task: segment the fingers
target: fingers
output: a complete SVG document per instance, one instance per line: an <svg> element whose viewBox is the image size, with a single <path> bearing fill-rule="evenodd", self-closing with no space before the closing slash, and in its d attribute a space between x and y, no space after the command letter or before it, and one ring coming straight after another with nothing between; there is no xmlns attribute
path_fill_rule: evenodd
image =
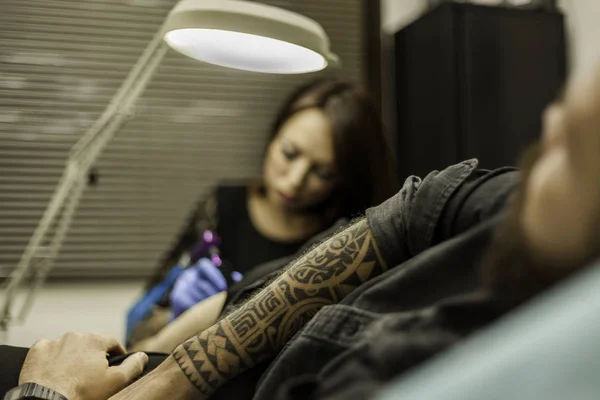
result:
<svg viewBox="0 0 600 400"><path fill-rule="evenodd" d="M109 368L109 372L120 386L123 388L142 375L144 368L148 361L148 357L145 353L141 352L128 356L120 365Z"/></svg>
<svg viewBox="0 0 600 400"><path fill-rule="evenodd" d="M189 288L189 298L191 305L195 304L205 298L209 296L210 290L210 286L208 286L208 293L207 288L203 281L199 281L194 285Z"/></svg>
<svg viewBox="0 0 600 400"><path fill-rule="evenodd" d="M223 290L217 287L211 282L202 281L198 283L198 287L203 291L204 295L205 296L197 300L200 301L212 296L213 295Z"/></svg>
<svg viewBox="0 0 600 400"><path fill-rule="evenodd" d="M30 351L33 349L43 348L48 346L50 344L50 340L43 338L37 341L31 346Z"/></svg>
<svg viewBox="0 0 600 400"><path fill-rule="evenodd" d="M196 264L199 269L206 268L215 268L215 266L213 262L210 259L206 258L201 258Z"/></svg>
<svg viewBox="0 0 600 400"><path fill-rule="evenodd" d="M101 346L104 351L112 355L119 355L124 354L127 352L122 345L114 338L108 335L100 334L94 334Z"/></svg>
<svg viewBox="0 0 600 400"><path fill-rule="evenodd" d="M199 275L206 277L207 280L217 288L220 289L217 291L227 290L227 283L225 278L218 268L211 263L210 265L200 271L202 273Z"/></svg>
<svg viewBox="0 0 600 400"><path fill-rule="evenodd" d="M102 334L90 333L69 332L65 334L58 340L63 347L76 347L87 348L91 350L99 350L105 353L108 353L112 355L119 355L127 353L120 343L114 338L108 335Z"/></svg>

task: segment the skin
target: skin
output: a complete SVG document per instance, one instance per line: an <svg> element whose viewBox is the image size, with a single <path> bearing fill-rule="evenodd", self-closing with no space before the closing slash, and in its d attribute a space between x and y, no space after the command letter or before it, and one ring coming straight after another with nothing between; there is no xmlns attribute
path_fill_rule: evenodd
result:
<svg viewBox="0 0 600 400"><path fill-rule="evenodd" d="M268 147L263 169L263 180L266 194L255 190L250 197L248 208L253 225L265 236L278 241L293 241L302 240L315 234L323 229L321 217L305 210L324 201L335 189L338 184L338 178L335 166L335 149L329 120L323 112L315 108L311 108L294 113L283 125Z"/></svg>
<svg viewBox="0 0 600 400"><path fill-rule="evenodd" d="M543 117L543 134L540 142L527 151L522 160L521 171L522 181L507 219L497 230L494 241L481 265L481 275L484 286L489 292L494 293L500 302L511 308L519 305L600 257L600 70L582 80L578 78L571 81L563 97L547 109Z"/></svg>
<svg viewBox="0 0 600 400"><path fill-rule="evenodd" d="M109 367L106 356L125 354L123 347L114 339L106 335L73 333L66 334L59 339L51 341L43 339L32 346L26 358L19 377L19 385L30 382L34 382L52 389L58 392L70 400L104 400L125 387L141 374L149 358L143 353L137 353L125 359L121 365Z"/></svg>
<svg viewBox="0 0 600 400"><path fill-rule="evenodd" d="M354 288L342 284L336 276L350 276L357 273L361 265L374 262L374 273L369 274L369 278L387 268L377 256L377 246L364 219L325 242L294 263L286 272L240 309L197 336L191 338L176 349L162 370L148 376L155 384L168 375L177 383L173 396L179 398L206 398L225 382L263 359L277 354L287 340L323 305L335 303ZM541 154L534 164L524 186L524 199L518 224L532 253L540 259L552 260L553 266L570 265L585 258L586 249L593 239L592 221L596 220L600 198L600 123L600 68L585 81L571 82L563 101L546 113ZM135 398L152 398L153 394L146 390L144 378L128 389L118 394L115 399ZM318 276L322 278L303 280L297 278ZM338 268L342 269L340 275L334 273ZM366 238L361 242L357 242L358 238Z"/></svg>
<svg viewBox="0 0 600 400"><path fill-rule="evenodd" d="M162 398L197 399L207 398L223 383L262 360L277 354L293 334L299 330L322 306L338 302L358 286L385 271L387 267L381 258L375 241L366 221L361 219L319 245L291 264L287 270L239 309L203 332L181 344L159 368L116 395L112 399L158 399ZM600 67L594 73L583 80L571 81L563 100L546 113L541 153L533 165L527 181L523 185L523 199L517 223L529 250L537 259L549 261L545 265L560 269L574 266L578 260L585 260L596 235L594 228L598 220L600 195Z"/></svg>
<svg viewBox="0 0 600 400"><path fill-rule="evenodd" d="M130 351L140 351L170 353L181 343L188 338L199 333L213 325L217 320L225 303L227 296L226 292L221 292L198 303L186 311L164 328L156 335L135 345Z"/></svg>
<svg viewBox="0 0 600 400"><path fill-rule="evenodd" d="M335 158L335 152L330 123L326 115L318 109L310 108L299 112L291 116L283 125L276 137L269 146L265 162L264 175L267 197L272 203L289 210L301 210L317 204L326 199L335 187L336 183Z"/></svg>
<svg viewBox="0 0 600 400"><path fill-rule="evenodd" d="M384 272L387 268L379 253L371 231L365 219L361 219L299 258L279 277L243 306L205 331L181 344L162 366L117 395L114 399L137 398L157 398L168 393L172 398L206 398L225 382L264 359L276 355L292 336L323 306L337 303L361 284ZM161 389L161 383L169 387L169 393Z"/></svg>
<svg viewBox="0 0 600 400"><path fill-rule="evenodd" d="M532 253L542 262L555 265L555 268L566 268L585 259L593 242L598 220L598 206L600 202L600 67L592 75L573 80L568 87L562 100L549 107L544 116L544 130L541 142L541 155L532 168L528 181L525 186L525 199L520 221L524 235Z"/></svg>
<svg viewBox="0 0 600 400"><path fill-rule="evenodd" d="M303 211L326 199L337 186L338 180L335 164L335 149L329 119L323 112L316 108L309 108L293 114L283 125L268 147L263 166L263 181L267 193L261 193L257 190L252 191L249 199L248 210L253 224L261 234L276 241L291 242L300 241L312 236L325 228L320 217ZM155 335L135 344L130 350L135 351L151 351L170 352L179 344L189 337L214 324L221 311L226 298L226 292L201 302L170 324L166 318L159 322L163 328Z"/></svg>

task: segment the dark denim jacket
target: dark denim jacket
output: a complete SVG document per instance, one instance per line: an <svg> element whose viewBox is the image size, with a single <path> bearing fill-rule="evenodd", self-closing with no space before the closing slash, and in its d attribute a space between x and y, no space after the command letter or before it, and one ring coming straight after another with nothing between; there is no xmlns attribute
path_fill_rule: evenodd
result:
<svg viewBox="0 0 600 400"><path fill-rule="evenodd" d="M444 319L445 308L430 308L445 299L471 292L477 288L476 261L487 244L492 228L486 225L474 230L470 229L491 218L502 210L517 181L518 175L511 167L490 172L476 169L478 160L468 160L439 172L433 172L424 179L409 177L400 192L380 206L367 210L366 217L382 254L389 266L400 265L381 276L363 285L338 305L325 307L313 319L285 348L263 376L254 399L273 399L278 390L282 398L298 398L323 397L327 391L327 385L353 377L341 387L358 380L356 374L363 366L357 366L339 374L325 373L345 369L326 366L349 352L355 355L357 361L366 354L355 349L370 343L389 343L394 334L404 324L397 322L420 320L418 315L435 316L433 320L422 320L425 327L438 318ZM235 397L250 398L252 393L250 385L255 384L262 370L259 368L229 383L216 398ZM368 382L388 379L383 375L396 375L380 367L380 374ZM471 308L487 308L486 302L477 297ZM342 365L353 365L351 356ZM349 398L350 393L345 392L343 398ZM416 310L417 314L403 315ZM443 346L443 341L432 346Z"/></svg>
<svg viewBox="0 0 600 400"><path fill-rule="evenodd" d="M371 398L387 382L457 342L463 337L494 320L502 311L480 291L477 271L479 259L487 247L497 221L491 220L455 238L425 251L394 269L362 286L337 305L324 307L288 345L272 363L259 384L254 400L287 399L354 400Z"/></svg>

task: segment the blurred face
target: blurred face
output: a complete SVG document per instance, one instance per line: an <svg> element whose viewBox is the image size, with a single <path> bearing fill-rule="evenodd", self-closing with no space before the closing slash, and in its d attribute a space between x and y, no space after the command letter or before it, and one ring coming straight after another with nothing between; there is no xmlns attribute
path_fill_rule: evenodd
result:
<svg viewBox="0 0 600 400"><path fill-rule="evenodd" d="M335 154L333 137L329 120L323 112L315 108L299 111L290 117L283 125L273 141L269 145L264 165L264 178L268 199L276 204L288 209L297 210L305 209L317 205L326 199L336 187L338 179L335 164Z"/></svg>
<svg viewBox="0 0 600 400"><path fill-rule="evenodd" d="M600 209L600 68L594 76L589 76L571 83L565 94L564 100L550 107L544 115L544 129L539 158L533 166L525 188L523 209L520 221L523 231L532 251L536 253L541 261L550 262L558 267L583 260L589 252L595 241L594 233L598 230L598 216Z"/></svg>
<svg viewBox="0 0 600 400"><path fill-rule="evenodd" d="M595 74L570 83L563 99L552 106L545 112L543 135L539 145L532 149L522 169L524 179L506 224L499 229L494 242L482 266L484 275L489 286L504 298L518 302L525 299L580 268L600 255L600 67Z"/></svg>

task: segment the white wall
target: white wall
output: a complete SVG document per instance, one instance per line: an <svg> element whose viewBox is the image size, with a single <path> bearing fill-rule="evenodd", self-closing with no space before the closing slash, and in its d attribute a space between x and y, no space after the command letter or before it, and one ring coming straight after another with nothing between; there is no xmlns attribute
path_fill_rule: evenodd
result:
<svg viewBox="0 0 600 400"><path fill-rule="evenodd" d="M598 65L600 61L600 0L559 0L559 4L565 14L567 24L568 40L570 51L571 70L575 73L589 69L590 67Z"/></svg>
<svg viewBox="0 0 600 400"><path fill-rule="evenodd" d="M576 72L587 69L600 62L600 0L559 0L559 4L566 17L568 42L570 51L570 59L571 71ZM382 0L382 28L384 34L392 34L420 16L426 9L427 0Z"/></svg>
<svg viewBox="0 0 600 400"><path fill-rule="evenodd" d="M408 24L414 20L426 10L427 0L382 0L381 7L381 21L383 32L387 34L392 34Z"/></svg>
<svg viewBox="0 0 600 400"><path fill-rule="evenodd" d="M142 288L142 282L118 282L112 283L104 282L81 282L52 283L46 284L37 297L30 314L23 325L17 324L13 325L9 331L7 340L3 344L29 347L40 338L54 339L69 331L94 332L110 334L122 343L125 331L125 314L129 306L140 293Z"/></svg>

